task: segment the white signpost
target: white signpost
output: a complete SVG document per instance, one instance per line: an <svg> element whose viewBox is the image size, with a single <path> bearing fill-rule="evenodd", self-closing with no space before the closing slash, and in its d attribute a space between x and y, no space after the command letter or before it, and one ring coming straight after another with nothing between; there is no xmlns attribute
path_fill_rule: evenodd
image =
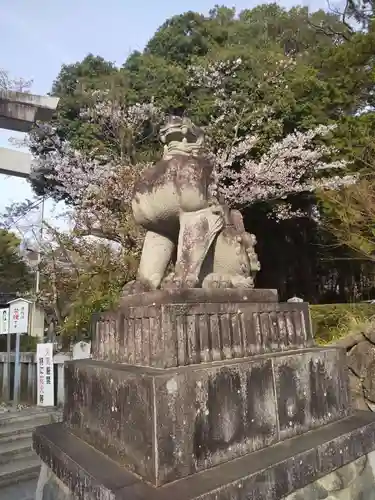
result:
<svg viewBox="0 0 375 500"><path fill-rule="evenodd" d="M0 309L0 335L7 335L9 332L9 308L3 308L5 309Z"/></svg>
<svg viewBox="0 0 375 500"><path fill-rule="evenodd" d="M29 326L29 309L30 301L22 298L19 298L9 302L9 334L16 334L15 370L14 375L14 395L13 402L14 406L18 405L20 388L20 338L21 334L27 334Z"/></svg>
<svg viewBox="0 0 375 500"><path fill-rule="evenodd" d="M9 314L10 318L9 325L9 333L14 334L23 334L28 332L29 312L29 306L30 302L23 299L16 299L10 302L9 307Z"/></svg>
<svg viewBox="0 0 375 500"><path fill-rule="evenodd" d="M53 356L53 343L45 343L41 344L37 344L37 404L40 406L54 406L54 379Z"/></svg>

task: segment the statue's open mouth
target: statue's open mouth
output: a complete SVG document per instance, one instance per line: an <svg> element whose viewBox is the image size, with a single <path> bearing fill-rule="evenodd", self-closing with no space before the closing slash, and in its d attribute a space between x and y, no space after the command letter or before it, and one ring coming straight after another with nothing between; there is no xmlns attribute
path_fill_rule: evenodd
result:
<svg viewBox="0 0 375 500"><path fill-rule="evenodd" d="M180 126L178 125L174 126L169 125L161 129L160 136L161 140L164 144L168 144L173 142L194 144L198 145L202 142L201 138L196 135L193 131L186 126Z"/></svg>
<svg viewBox="0 0 375 500"><path fill-rule="evenodd" d="M180 142L182 142L186 136L185 133L184 135L185 130L183 131L181 127L169 127L161 130L161 137L163 142L165 143L169 143L173 141Z"/></svg>

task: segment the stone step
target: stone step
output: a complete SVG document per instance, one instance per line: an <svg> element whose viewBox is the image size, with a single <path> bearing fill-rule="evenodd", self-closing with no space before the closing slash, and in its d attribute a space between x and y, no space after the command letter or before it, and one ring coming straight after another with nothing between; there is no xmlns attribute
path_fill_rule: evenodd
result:
<svg viewBox="0 0 375 500"><path fill-rule="evenodd" d="M45 420L46 418L51 419L56 412L57 414L56 408L40 408L36 407L19 411L11 411L4 413L0 415L0 428L7 425L11 423L20 422L31 420L35 420L36 421L40 419Z"/></svg>
<svg viewBox="0 0 375 500"><path fill-rule="evenodd" d="M32 434L33 428L24 429L20 428L18 433L13 431L14 432L1 433L0 431L0 450L1 450L3 446L9 443L11 443L18 440L28 439L32 442Z"/></svg>
<svg viewBox="0 0 375 500"><path fill-rule="evenodd" d="M32 441L31 437L27 438L23 438L19 439L6 443L7 444L2 443L0 447L0 471L1 469L1 465L6 463L12 460L28 456L32 450Z"/></svg>
<svg viewBox="0 0 375 500"><path fill-rule="evenodd" d="M39 419L37 420L33 420L17 422L12 423L0 428L0 443L3 440L7 441L7 439L12 437L17 440L22 434L27 433L32 433L35 428L41 425L46 425L52 422L48 419Z"/></svg>
<svg viewBox="0 0 375 500"><path fill-rule="evenodd" d="M49 414L42 414L40 415L35 415L31 418L32 417L15 418L8 421L6 425L0 425L0 443L6 441L10 438L16 439L20 437L20 435L27 433L31 433L37 427L41 425L46 425L55 421Z"/></svg>
<svg viewBox="0 0 375 500"><path fill-rule="evenodd" d="M23 481L27 481L38 477L40 470L41 463L39 457L31 449L28 455L24 455L20 458L15 459L5 464L0 464L0 488ZM1 497L1 491L0 493L0 499Z"/></svg>
<svg viewBox="0 0 375 500"><path fill-rule="evenodd" d="M38 476L40 468L40 460L32 448L32 433L35 428L61 419L61 414L54 408L49 408L31 407L19 411L11 410L0 415L0 488L18 483L21 481L35 480Z"/></svg>
<svg viewBox="0 0 375 500"><path fill-rule="evenodd" d="M27 432L32 433L33 430L40 425L46 425L51 421L47 420L43 421L42 422L38 420L37 422L28 420L29 421L24 421L11 423L6 426L2 427L0 425L0 443L4 439L6 440L12 436L16 439L18 439L19 435Z"/></svg>

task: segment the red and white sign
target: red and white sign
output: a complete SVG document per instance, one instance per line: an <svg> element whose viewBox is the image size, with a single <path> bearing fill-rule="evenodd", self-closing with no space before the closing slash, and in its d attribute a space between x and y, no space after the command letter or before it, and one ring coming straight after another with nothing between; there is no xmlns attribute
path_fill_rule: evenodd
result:
<svg viewBox="0 0 375 500"><path fill-rule="evenodd" d="M53 343L46 343L44 344L37 344L37 349L37 404L41 406L54 406L54 378L53 355Z"/></svg>

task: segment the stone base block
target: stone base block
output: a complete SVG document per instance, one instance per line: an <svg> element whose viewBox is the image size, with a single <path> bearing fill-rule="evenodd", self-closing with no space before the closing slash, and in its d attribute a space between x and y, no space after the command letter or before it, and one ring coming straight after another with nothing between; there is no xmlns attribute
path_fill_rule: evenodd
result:
<svg viewBox="0 0 375 500"><path fill-rule="evenodd" d="M49 491L55 487L55 495L60 485L53 481L53 476L66 485L61 490L65 495L61 499L127 500L131 499L144 500L280 500L296 491L291 500L314 500L327 497L327 492L332 499L373 500L372 497L362 496L336 496L328 475L337 470L338 479L342 478L343 467L372 452L375 448L375 415L369 412L359 412L340 421L287 440L205 471L157 488L146 483L87 444L68 431L62 424L54 424L37 428L33 436L34 448L50 471L49 484ZM299 490L317 481L323 478L317 486L325 488L325 496L306 496L300 496ZM59 497L44 497L43 493L37 500L48 500ZM66 486L71 493L71 497L66 494ZM310 491L314 491L314 484Z"/></svg>
<svg viewBox="0 0 375 500"><path fill-rule="evenodd" d="M288 496L283 500L319 500L323 499L332 500L375 500L375 452L371 452L369 455L365 455L314 482Z"/></svg>
<svg viewBox="0 0 375 500"><path fill-rule="evenodd" d="M95 360L161 368L175 367L251 356L266 353L312 347L313 343L308 303L278 303L276 291L270 290L205 290L194 289L178 292L157 291L125 297L116 311L102 313L95 316L93 322L92 356Z"/></svg>
<svg viewBox="0 0 375 500"><path fill-rule="evenodd" d="M164 484L223 463L334 421L347 417L350 411L345 355L343 349L329 348L313 348L291 352L257 356L244 359L163 370L85 360L66 363L66 404L64 412L64 424L80 438L156 486Z"/></svg>

